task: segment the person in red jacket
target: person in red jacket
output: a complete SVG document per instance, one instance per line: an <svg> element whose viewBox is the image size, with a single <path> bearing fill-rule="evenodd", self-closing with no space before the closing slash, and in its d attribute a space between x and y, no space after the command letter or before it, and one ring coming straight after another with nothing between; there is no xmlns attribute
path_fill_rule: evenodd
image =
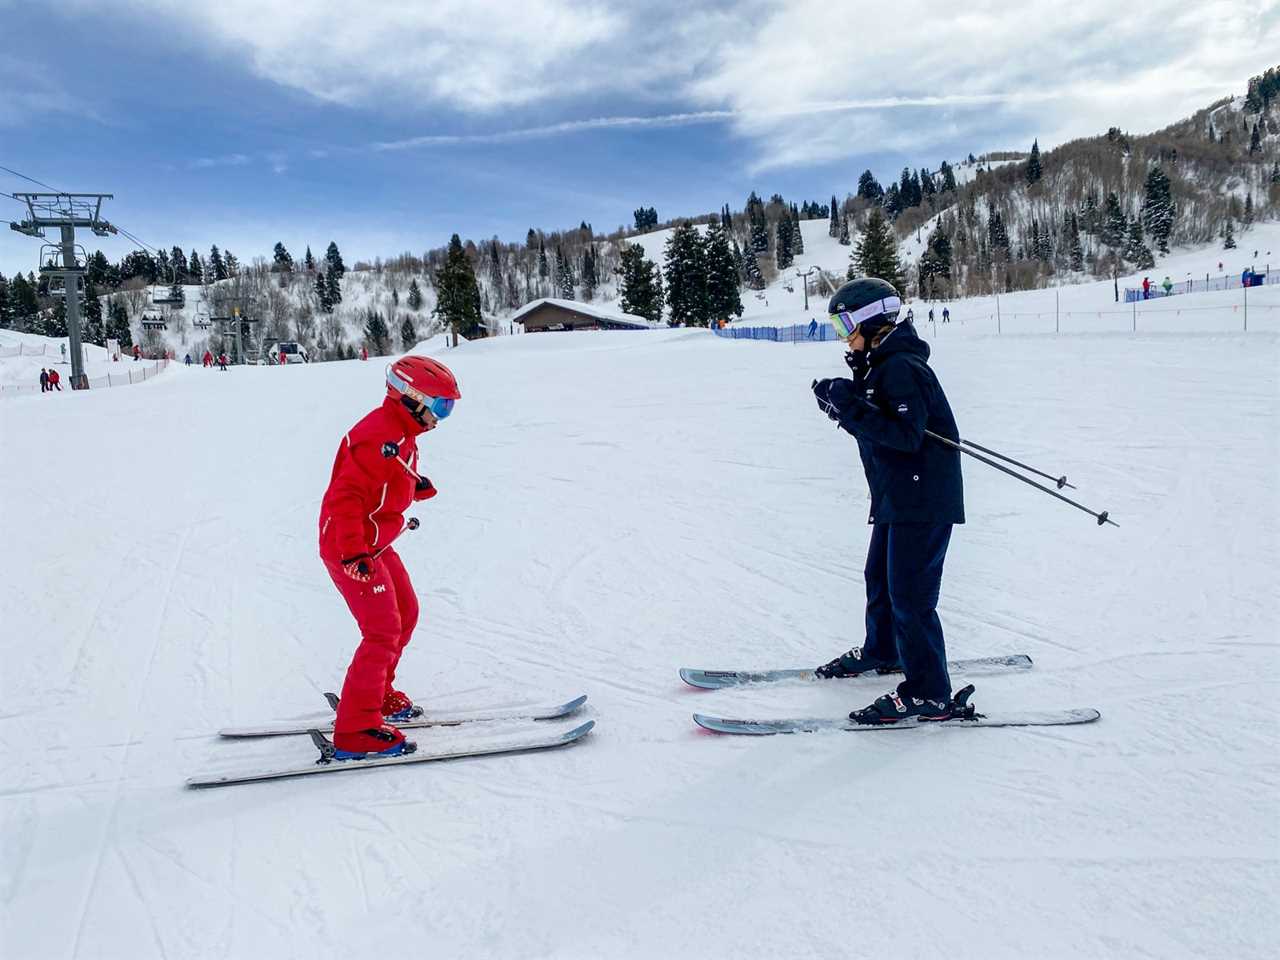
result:
<svg viewBox="0 0 1280 960"><path fill-rule="evenodd" d="M214 361L213 355L207 348L202 357L202 365L206 368L212 368Z"/></svg>
<svg viewBox="0 0 1280 960"><path fill-rule="evenodd" d="M60 375L57 370L51 367L48 371L48 382L50 391L56 390L61 392L60 382Z"/></svg>
<svg viewBox="0 0 1280 960"><path fill-rule="evenodd" d="M412 355L401 358L386 368L386 396L381 405L358 422L340 443L319 516L319 551L325 566L360 628L361 640L346 675L335 720L333 742L339 759L359 759L369 754L394 755L416 749L392 723L422 714L409 697L394 688L395 669L418 621L418 602L408 574L392 543L408 525L403 514L411 503L435 497L436 489L418 470L417 436L435 428L451 411L460 394L456 379L446 366L432 358Z"/></svg>

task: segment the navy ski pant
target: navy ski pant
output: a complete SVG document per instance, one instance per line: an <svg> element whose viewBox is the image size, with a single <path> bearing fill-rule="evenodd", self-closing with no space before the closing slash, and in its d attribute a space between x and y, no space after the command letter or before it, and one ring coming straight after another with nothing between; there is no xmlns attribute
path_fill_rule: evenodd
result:
<svg viewBox="0 0 1280 960"><path fill-rule="evenodd" d="M951 686L947 667L944 636L936 608L938 602L944 561L952 530L951 524L915 523L874 524L864 572L867 598L864 654L903 664L905 679L898 689L902 695L941 700L950 699Z"/></svg>

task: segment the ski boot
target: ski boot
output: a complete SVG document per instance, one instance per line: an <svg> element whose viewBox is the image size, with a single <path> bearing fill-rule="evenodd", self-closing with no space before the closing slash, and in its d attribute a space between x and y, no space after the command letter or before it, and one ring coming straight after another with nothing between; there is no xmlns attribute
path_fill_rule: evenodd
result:
<svg viewBox="0 0 1280 960"><path fill-rule="evenodd" d="M400 691L391 690L384 697L381 708L386 721L393 723L405 722L421 716L424 712L422 708L415 705L409 697Z"/></svg>
<svg viewBox="0 0 1280 960"><path fill-rule="evenodd" d="M814 670L817 676L824 679L853 677L874 671L879 674L902 673L902 668L900 664L864 655L862 647L856 647Z"/></svg>
<svg viewBox="0 0 1280 960"><path fill-rule="evenodd" d="M334 749L332 760L359 760L380 757L391 757L411 753L416 750L416 744L406 740L404 734L393 726L385 724L379 728L350 732L335 732L332 741Z"/></svg>
<svg viewBox="0 0 1280 960"><path fill-rule="evenodd" d="M973 685L967 685L952 698L945 700L934 700L901 694L900 689L886 693L867 707L850 713L849 718L856 723L868 725L890 724L911 720L919 722L940 722L971 719L977 716L974 707L967 703L974 690Z"/></svg>

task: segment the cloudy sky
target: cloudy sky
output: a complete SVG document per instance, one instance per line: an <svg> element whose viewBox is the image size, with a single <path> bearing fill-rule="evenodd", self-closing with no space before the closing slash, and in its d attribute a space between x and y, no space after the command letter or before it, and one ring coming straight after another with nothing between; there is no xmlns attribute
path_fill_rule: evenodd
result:
<svg viewBox="0 0 1280 960"><path fill-rule="evenodd" d="M451 234L518 239L530 225L550 229L589 221L601 231L629 222L636 206L656 206L661 218L741 205L751 188L798 201L846 194L867 166L881 177L991 149L1042 147L1117 125L1138 133L1158 128L1221 96L1242 92L1247 78L1280 61L1280 0L1134 3L1022 0L1018 3L831 0L511 0L345 3L336 0L58 1L0 0L0 164L64 190L113 192L107 215L151 245L228 246L246 261L281 240L296 254L337 240L348 260L439 246ZM37 241L0 230L0 273L35 267ZM0 170L0 192L40 188ZM4 221L22 214L19 204L0 196ZM115 240L102 248L117 258L129 245Z"/></svg>

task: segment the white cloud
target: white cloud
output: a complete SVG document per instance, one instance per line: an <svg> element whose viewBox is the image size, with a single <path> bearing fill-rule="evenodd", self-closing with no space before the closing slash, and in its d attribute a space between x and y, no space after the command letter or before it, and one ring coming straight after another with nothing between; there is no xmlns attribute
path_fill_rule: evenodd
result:
<svg viewBox="0 0 1280 960"><path fill-rule="evenodd" d="M250 162L250 158L245 154L235 153L233 154L214 157L200 157L189 162L188 166L193 169L207 169L219 167L245 166Z"/></svg>
<svg viewBox="0 0 1280 960"><path fill-rule="evenodd" d="M924 157L943 140L992 138L971 147L1023 147L1035 135L1046 145L1119 125L1138 132L1171 122L1217 96L1240 91L1247 76L1273 64L1280 45L1280 0L1212 0L1197 6L1166 0L1119 6L1112 0L1023 0L1017 5L989 0L899 0L892 4L857 0L674 0L435 0L429 3L351 5L340 0L312 0L304 5L274 0L227 0L193 6L183 0L132 0L136 11L266 78L324 101L392 113L421 113L436 107L475 116L480 129L440 130L371 145L380 150L467 143L494 143L592 130L722 123L749 145L753 170L829 162L853 155L896 149ZM520 115L535 107L544 123L519 123ZM621 98L629 107L613 115L606 105Z"/></svg>
<svg viewBox="0 0 1280 960"><path fill-rule="evenodd" d="M1112 124L1141 132L1171 122L1225 93L1242 91L1246 77L1272 63L1280 46L1280 21L1275 0L1258 5L1226 0L1195 6L1160 0L1122 7L1109 0L1027 0L1017 5L970 0L964 7L920 0L900 0L891 6L824 0L794 0L717 48L711 69L686 88L697 104L734 110L733 130L756 144L756 170L827 161L888 149L919 153L970 128L1014 130L1047 143L1103 131ZM825 112L791 107L825 100L846 101L846 106ZM986 144L1022 148L1026 143Z"/></svg>

